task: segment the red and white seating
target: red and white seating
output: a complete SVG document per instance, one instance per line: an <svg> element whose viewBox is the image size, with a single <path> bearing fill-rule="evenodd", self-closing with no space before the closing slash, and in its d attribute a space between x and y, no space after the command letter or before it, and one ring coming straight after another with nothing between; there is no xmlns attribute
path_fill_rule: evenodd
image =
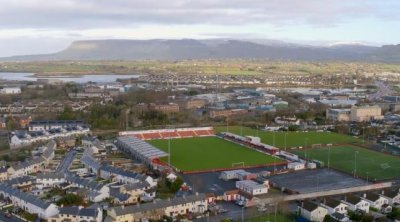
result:
<svg viewBox="0 0 400 222"><path fill-rule="evenodd" d="M133 131L124 131L119 133L120 136L124 136L131 135L143 140L165 139L174 138L188 138L193 137L214 136L214 134L215 136L213 127L198 127L194 128L188 128L166 129L155 130Z"/></svg>

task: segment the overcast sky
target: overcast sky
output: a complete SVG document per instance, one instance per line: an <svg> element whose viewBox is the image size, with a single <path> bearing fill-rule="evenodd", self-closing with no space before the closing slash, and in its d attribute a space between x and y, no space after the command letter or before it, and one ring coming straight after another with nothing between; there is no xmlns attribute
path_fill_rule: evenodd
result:
<svg viewBox="0 0 400 222"><path fill-rule="evenodd" d="M242 0L0 0L0 56L6 56L24 54L33 54L54 52L66 48L73 40L94 39L113 39L198 38L275 39L299 43L322 44L329 44L335 42L357 42L375 45L388 44L398 44L400 40L400 0Z"/></svg>

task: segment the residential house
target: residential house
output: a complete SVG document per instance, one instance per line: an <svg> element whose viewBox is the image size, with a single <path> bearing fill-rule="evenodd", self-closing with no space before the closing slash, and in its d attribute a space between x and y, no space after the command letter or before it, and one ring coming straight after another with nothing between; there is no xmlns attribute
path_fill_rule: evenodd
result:
<svg viewBox="0 0 400 222"><path fill-rule="evenodd" d="M40 189L51 187L54 187L61 184L66 182L65 177L65 175L61 173L41 173L36 175L36 187Z"/></svg>
<svg viewBox="0 0 400 222"><path fill-rule="evenodd" d="M382 193L382 197L383 195L387 200L388 198L388 204L391 205L396 204L394 203L400 204L400 194L399 190L395 189L397 190L386 190Z"/></svg>
<svg viewBox="0 0 400 222"><path fill-rule="evenodd" d="M269 187L268 180L263 183L258 183L254 181L250 180L245 180L243 181L237 181L236 184L236 189L237 187L239 191L238 194L238 200L242 202L244 206L249 207L253 206L256 204L260 197L268 193Z"/></svg>
<svg viewBox="0 0 400 222"><path fill-rule="evenodd" d="M322 207L319 205L309 201L304 201L302 205L302 206L299 207L300 215L306 219L313 222L322 222L327 214L328 214L328 210L326 208Z"/></svg>
<svg viewBox="0 0 400 222"><path fill-rule="evenodd" d="M141 204L140 205L122 206L111 208L108 211L108 218L106 218L106 221L124 222L135 222L147 220L160 220L164 216L175 217L179 215L196 214L202 214L206 212L208 208L208 206L205 194L197 194L188 196L176 197L172 199L158 200L151 203Z"/></svg>
<svg viewBox="0 0 400 222"><path fill-rule="evenodd" d="M56 215L52 217L47 221L52 222L81 222L85 221L89 222L101 222L103 219L103 213L101 209L97 208L84 208L80 206L73 206L69 207L63 207L59 208L59 214Z"/></svg>
<svg viewBox="0 0 400 222"><path fill-rule="evenodd" d="M66 181L71 184L72 184L76 187L81 188L83 188L87 190L86 195L89 200L93 202L100 202L104 200L105 199L110 197L110 187L106 185L97 182L93 180L88 179L84 179L74 175L68 174L70 175L66 175Z"/></svg>
<svg viewBox="0 0 400 222"><path fill-rule="evenodd" d="M7 167L3 166L4 167L0 167L0 182L4 181L8 179L8 172Z"/></svg>
<svg viewBox="0 0 400 222"><path fill-rule="evenodd" d="M0 193L4 198L8 198L14 206L17 206L28 212L32 214L37 214L39 218L47 220L48 219L59 213L58 207L54 203L46 202L29 193L25 193L19 190L5 184L0 184Z"/></svg>
<svg viewBox="0 0 400 222"><path fill-rule="evenodd" d="M120 193L125 194L126 194L130 197L128 199L122 202L120 201L116 201L121 203L118 204L131 204L140 202L142 200L147 200L145 201L152 200L155 196L155 192L154 190L149 183L145 181L136 183L132 184L127 184L123 185L120 189Z"/></svg>
<svg viewBox="0 0 400 222"><path fill-rule="evenodd" d="M330 198L326 198L324 202L320 203L322 204L320 205L328 210L328 214L331 215L334 213L347 214L347 210L348 206L344 203L338 200Z"/></svg>
<svg viewBox="0 0 400 222"><path fill-rule="evenodd" d="M348 195L350 196L346 196L344 200L341 201L348 206L348 210L350 210L354 212L357 211L362 211L366 213L369 213L370 203L367 201L357 196L353 195Z"/></svg>
<svg viewBox="0 0 400 222"><path fill-rule="evenodd" d="M374 193L365 193L361 198L366 201L369 202L370 206L376 209L381 210L382 205L387 204L389 203L389 199L381 195Z"/></svg>
<svg viewBox="0 0 400 222"><path fill-rule="evenodd" d="M6 127L6 123L7 123L5 118L1 117L0 118L0 130L5 129L6 129L7 125Z"/></svg>

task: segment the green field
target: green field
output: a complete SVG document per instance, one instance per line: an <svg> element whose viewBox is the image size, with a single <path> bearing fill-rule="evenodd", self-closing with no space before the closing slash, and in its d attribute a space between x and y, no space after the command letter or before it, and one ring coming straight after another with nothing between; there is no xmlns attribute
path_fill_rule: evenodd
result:
<svg viewBox="0 0 400 222"><path fill-rule="evenodd" d="M316 148L304 150L293 150L292 152L300 156L304 157L306 151L307 159L315 159L324 162L326 167L328 163L328 155L330 151L330 167L354 174L355 162L357 166L356 171L357 175L366 178L368 175L369 181L390 179L396 177L400 177L400 158L388 155L363 148L351 146L344 146L342 147L320 148Z"/></svg>
<svg viewBox="0 0 400 222"><path fill-rule="evenodd" d="M350 136L329 132L268 132L254 129L246 127L234 126L229 126L228 128L228 132L238 134L236 135L251 136L256 136L260 137L262 142L266 144L273 145L279 148L285 148L285 133L286 135L286 148L304 146L307 142L307 146L310 146L314 144L342 144L346 143L360 142L360 140L356 138ZM216 127L214 128L216 132L227 132L227 127L225 126L223 127ZM274 134L275 136L275 144L274 141Z"/></svg>
<svg viewBox="0 0 400 222"><path fill-rule="evenodd" d="M282 162L282 160L250 149L234 143L232 143L216 137L198 137L196 138L172 139L171 142L171 165L183 171L208 170L220 168L229 168L234 163L244 162L244 166L251 166L256 165ZM168 140L150 140L149 143L168 153ZM160 159L165 162L168 162L168 157Z"/></svg>

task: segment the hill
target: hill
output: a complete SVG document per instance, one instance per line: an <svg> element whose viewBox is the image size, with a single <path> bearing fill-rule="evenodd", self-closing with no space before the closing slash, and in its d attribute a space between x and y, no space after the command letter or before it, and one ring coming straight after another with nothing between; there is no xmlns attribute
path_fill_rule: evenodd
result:
<svg viewBox="0 0 400 222"><path fill-rule="evenodd" d="M277 42L242 40L217 39L201 40L188 39L176 40L168 40L159 39L155 40L90 40L73 42L68 48L57 53L41 55L30 55L9 57L0 59L4 61L28 61L81 60L176 60L199 59L255 59L288 60L313 61L369 61L392 62L400 62L400 45L390 45L379 47L368 46L356 44L345 44L322 47Z"/></svg>

